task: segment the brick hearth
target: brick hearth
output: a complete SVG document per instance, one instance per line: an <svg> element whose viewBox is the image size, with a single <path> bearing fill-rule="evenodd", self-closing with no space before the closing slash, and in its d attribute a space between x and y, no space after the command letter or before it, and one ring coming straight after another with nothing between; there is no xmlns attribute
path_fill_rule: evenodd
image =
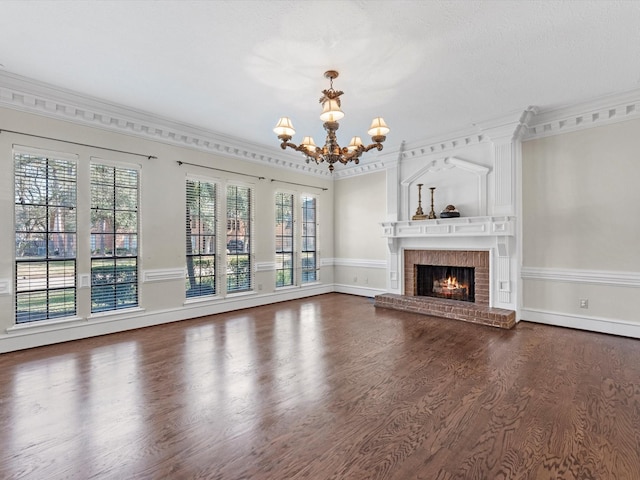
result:
<svg viewBox="0 0 640 480"><path fill-rule="evenodd" d="M387 308L465 321L467 322L492 326L511 330L515 325L515 312L511 310L493 308L473 303L428 297L399 295L387 293L375 296L374 306L378 307Z"/></svg>

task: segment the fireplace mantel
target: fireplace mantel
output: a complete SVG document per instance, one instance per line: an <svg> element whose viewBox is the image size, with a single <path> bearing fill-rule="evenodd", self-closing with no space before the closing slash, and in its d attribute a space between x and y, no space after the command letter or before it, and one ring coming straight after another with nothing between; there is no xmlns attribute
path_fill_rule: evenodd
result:
<svg viewBox="0 0 640 480"><path fill-rule="evenodd" d="M383 232L383 237L388 238L440 237L498 236L515 236L515 217L507 216L489 217L463 217L444 219L386 222L382 222Z"/></svg>

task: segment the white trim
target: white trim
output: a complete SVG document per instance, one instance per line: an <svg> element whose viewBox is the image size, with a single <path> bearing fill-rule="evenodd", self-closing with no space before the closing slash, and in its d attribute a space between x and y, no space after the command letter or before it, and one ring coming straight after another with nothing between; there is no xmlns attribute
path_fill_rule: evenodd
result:
<svg viewBox="0 0 640 480"><path fill-rule="evenodd" d="M276 269L276 263L274 262L256 262L255 265L255 271L258 272L271 271L275 271Z"/></svg>
<svg viewBox="0 0 640 480"><path fill-rule="evenodd" d="M425 220L393 222L384 222L380 224L383 229L382 236L389 239L404 238L447 237L460 237L479 236L490 237L513 236L515 232L515 217L509 216L490 217L465 217Z"/></svg>
<svg viewBox="0 0 640 480"><path fill-rule="evenodd" d="M598 285L633 287L640 287L640 273L634 272L599 271L571 269L562 269L531 267L521 267L521 278L526 279L545 280L572 283L582 283Z"/></svg>
<svg viewBox="0 0 640 480"><path fill-rule="evenodd" d="M184 280L186 276L185 268L173 268L169 269L159 269L147 270L143 271L143 283L149 283L163 281Z"/></svg>
<svg viewBox="0 0 640 480"><path fill-rule="evenodd" d="M362 164L340 169L332 174L323 166L305 162L303 156L275 147L269 148L248 142L244 140L169 119L121 105L111 103L66 89L4 71L0 71L0 106L106 130L149 139L159 142L217 154L225 157L239 159L332 180L387 170L399 157L406 159L428 155L441 155L459 148L488 142L493 136L491 122L480 122L469 128L418 141L404 147L389 149L383 154L366 157ZM614 123L640 117L640 88L557 109L538 112L525 120L526 125L522 140L527 140ZM529 107L525 112L535 112L537 107Z"/></svg>
<svg viewBox="0 0 640 480"><path fill-rule="evenodd" d="M121 310L122 316L115 318L111 316L100 318L92 318L88 322L79 318L80 322L39 325L38 329L24 329L7 334L0 335L0 353L8 352L80 339L184 320L242 309L313 296L328 293L335 291L332 285L315 285L260 295L240 296L233 298L228 297L222 301L200 302L196 304L186 304L182 307L148 313L141 311Z"/></svg>
<svg viewBox="0 0 640 480"><path fill-rule="evenodd" d="M14 154L25 155L32 155L46 157L52 157L58 160L66 160L70 161L77 162L79 158L78 154L71 153L39 148L26 146L17 144L13 144L12 149Z"/></svg>
<svg viewBox="0 0 640 480"><path fill-rule="evenodd" d="M611 124L636 118L640 118L640 88L625 92L601 97L585 102L551 110L537 112L527 123L527 128L522 140L528 140L546 137Z"/></svg>
<svg viewBox="0 0 640 480"><path fill-rule="evenodd" d="M427 173L436 172L458 168L463 171L468 172L476 176L477 180L478 196L478 208L479 216L487 216L487 178L490 168L453 156L449 157L439 158L432 161L400 182L404 204L409 206L410 189L413 184ZM402 212L404 218L404 214L410 215L410 212Z"/></svg>
<svg viewBox="0 0 640 480"><path fill-rule="evenodd" d="M66 89L4 71L0 71L0 106L101 129L149 139L159 142L217 154L225 157L239 159L327 179L333 179L328 169L312 164L306 164L302 155L282 151L277 144L270 148L250 143L244 140L169 119L121 105L111 103Z"/></svg>
<svg viewBox="0 0 640 480"><path fill-rule="evenodd" d="M91 322L96 321L104 321L104 319L109 319L106 321L118 320L122 318L129 318L143 314L145 313L145 309L139 306L135 306L123 309L119 309L105 310L93 313L90 314L87 320Z"/></svg>
<svg viewBox="0 0 640 480"><path fill-rule="evenodd" d="M340 284L334 284L334 291L338 293L342 293L372 298L378 295L382 294L387 293L386 290L378 289L367 287L357 287L352 285Z"/></svg>
<svg viewBox="0 0 640 480"><path fill-rule="evenodd" d="M0 295L11 295L12 293L12 280L8 279L0 279Z"/></svg>
<svg viewBox="0 0 640 480"><path fill-rule="evenodd" d="M140 178L142 171L143 167L142 163L137 162L132 160L131 161L115 160L111 158L107 158L91 155L89 158L90 166L92 165L107 166L113 168L128 169L137 171L139 175L139 184L141 183ZM138 190L140 187L138 185Z"/></svg>
<svg viewBox="0 0 640 480"><path fill-rule="evenodd" d="M357 259L345 258L331 258L327 259L323 259L331 263L328 263L326 265L347 267L362 268L385 269L387 268L387 261L385 260Z"/></svg>
<svg viewBox="0 0 640 480"><path fill-rule="evenodd" d="M68 317L55 319L51 319L21 323L15 324L7 328L6 332L13 335L17 332L32 331L36 329L46 329L49 327L69 326L69 325L73 326L78 324L78 322L85 322L84 318L76 316Z"/></svg>
<svg viewBox="0 0 640 480"><path fill-rule="evenodd" d="M522 309L520 313L520 321L526 321L576 329L623 336L636 338L640 338L640 323L631 322L623 320L593 317L588 317L547 311L534 309Z"/></svg>

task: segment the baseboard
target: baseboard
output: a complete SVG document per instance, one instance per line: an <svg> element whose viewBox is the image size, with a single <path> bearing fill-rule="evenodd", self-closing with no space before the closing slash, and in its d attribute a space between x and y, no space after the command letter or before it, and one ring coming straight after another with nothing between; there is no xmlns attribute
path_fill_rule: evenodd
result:
<svg viewBox="0 0 640 480"><path fill-rule="evenodd" d="M589 317L532 309L522 309L520 312L520 320L551 325L616 335L635 338L640 338L640 323L605 318Z"/></svg>
<svg viewBox="0 0 640 480"><path fill-rule="evenodd" d="M35 325L31 328L23 328L0 335L0 353L3 353L114 333L179 321L210 315L308 297L335 291L332 284L318 284L267 294L248 295L186 304L180 308L153 312L149 313L141 309L129 313L125 312L112 316L87 319L80 319L65 323L52 324L39 326Z"/></svg>
<svg viewBox="0 0 640 480"><path fill-rule="evenodd" d="M373 298L377 295L382 294L387 292L383 289L379 289L368 287L360 287L351 285L339 284L334 284L334 291L338 293L342 293L355 295Z"/></svg>

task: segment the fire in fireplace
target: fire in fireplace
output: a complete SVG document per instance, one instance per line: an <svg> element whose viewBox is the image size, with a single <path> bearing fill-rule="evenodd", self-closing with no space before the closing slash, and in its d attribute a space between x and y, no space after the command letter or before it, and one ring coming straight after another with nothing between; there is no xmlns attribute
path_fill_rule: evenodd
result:
<svg viewBox="0 0 640 480"><path fill-rule="evenodd" d="M421 265L416 265L416 295L421 296L426 296L471 302L475 302L475 290L474 285L475 269L471 267L447 266Z"/></svg>

